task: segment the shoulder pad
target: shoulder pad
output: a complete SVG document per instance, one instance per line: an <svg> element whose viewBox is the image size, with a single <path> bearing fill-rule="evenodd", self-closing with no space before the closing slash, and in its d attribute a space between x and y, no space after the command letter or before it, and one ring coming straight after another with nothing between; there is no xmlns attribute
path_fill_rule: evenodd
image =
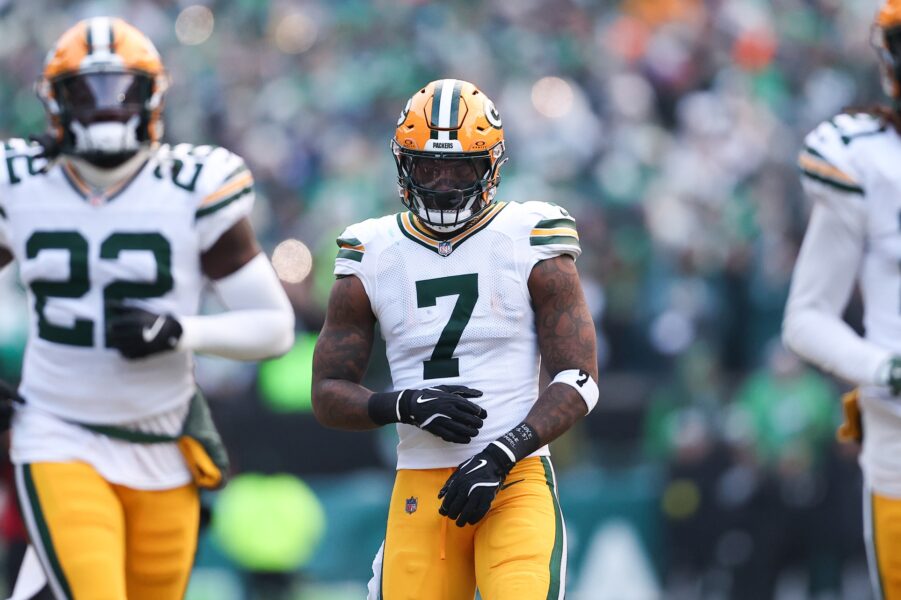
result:
<svg viewBox="0 0 901 600"><path fill-rule="evenodd" d="M13 185L20 182L24 177L37 175L42 173L47 164L47 160L42 157L43 149L39 144L19 138L12 138L1 143L0 150L0 184Z"/></svg>
<svg viewBox="0 0 901 600"><path fill-rule="evenodd" d="M382 235L386 226L395 226L396 218L394 214L390 216L370 219L350 225L344 231L336 240L338 251L337 257L361 262L367 251L367 247L371 250L373 245L377 243L378 238Z"/></svg>
<svg viewBox="0 0 901 600"><path fill-rule="evenodd" d="M530 238L563 235L578 238L575 218L564 208L552 203L537 201L530 201L521 204L520 209L523 215L522 219L523 225L529 228Z"/></svg>
<svg viewBox="0 0 901 600"><path fill-rule="evenodd" d="M564 208L550 202L530 201L523 203L509 203L510 216L514 221L515 237L522 240L527 239L531 249L530 253L536 257L548 257L563 253L571 254L575 257L582 253L575 218Z"/></svg>
<svg viewBox="0 0 901 600"><path fill-rule="evenodd" d="M158 163L154 171L155 177L171 179L174 185L194 195L196 202L198 216L202 216L218 209L245 195L252 193L253 187L253 178L244 161L241 157L221 147L204 145L179 144L175 146L163 145L158 152Z"/></svg>
<svg viewBox="0 0 901 600"><path fill-rule="evenodd" d="M886 132L889 125L877 116L867 113L841 113L828 121L840 135L844 143L848 144L855 139L859 137Z"/></svg>
<svg viewBox="0 0 901 600"><path fill-rule="evenodd" d="M859 147L852 145L853 141L863 137L876 135L885 131L885 125L871 115L850 115L842 114L829 121L823 122L805 138L805 146L798 158L798 165L804 177L833 187L842 191L862 194L864 179L856 158Z"/></svg>

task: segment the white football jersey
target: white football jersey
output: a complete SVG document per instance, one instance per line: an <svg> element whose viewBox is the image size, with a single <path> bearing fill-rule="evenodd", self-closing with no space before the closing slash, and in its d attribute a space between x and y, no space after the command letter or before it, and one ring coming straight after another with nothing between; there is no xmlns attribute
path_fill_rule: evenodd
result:
<svg viewBox="0 0 901 600"><path fill-rule="evenodd" d="M901 170L897 167L901 159L901 138L893 127L874 117L864 114L853 115L843 114L822 124L807 136L799 161L803 183L809 195L835 214L850 218L851 222L865 224L862 231L854 227L854 235L862 235L863 259L858 267L857 278L864 304L865 339L877 348L901 355ZM860 461L867 484L884 493L901 495L901 483L897 475L901 466L901 405L885 386L863 384L861 390L865 436ZM839 356L844 350L838 346L833 352ZM828 265L824 265L824 276L828 276Z"/></svg>
<svg viewBox="0 0 901 600"><path fill-rule="evenodd" d="M445 242L434 239L409 212L368 220L348 227L339 239L335 271L338 276L356 275L362 282L385 340L394 389L417 389L444 384L464 385L483 391L483 397L472 400L486 410L488 415L478 436L468 445L450 443L411 425L399 424L398 469L455 467L521 422L538 399L539 349L528 284L531 268L539 261L566 253L576 258L581 253L574 219L562 208L543 202L493 204L475 225ZM548 455L546 446L534 454Z"/></svg>
<svg viewBox="0 0 901 600"><path fill-rule="evenodd" d="M892 127L869 115L851 115L843 114L821 125L805 138L806 146L799 160L805 179L830 186L843 194L844 202L854 203L854 209L866 212L867 234L865 258L858 274L865 307L864 325L867 340L901 355L901 242L901 170L897 167L901 154L901 138Z"/></svg>
<svg viewBox="0 0 901 600"><path fill-rule="evenodd" d="M190 351L174 351L131 362L107 346L105 336L106 305L113 301L140 306L158 313L193 316L198 310L203 280L199 257L227 230L250 212L253 202L252 177L241 158L222 148L189 145L161 146L132 178L98 198L63 160L44 171L45 161L36 157L39 148L20 140L9 140L0 149L0 245L9 249L15 257L30 306L29 339L25 354L20 392L29 406L63 419L96 424L118 424L169 413L186 404L194 392L193 367Z"/></svg>

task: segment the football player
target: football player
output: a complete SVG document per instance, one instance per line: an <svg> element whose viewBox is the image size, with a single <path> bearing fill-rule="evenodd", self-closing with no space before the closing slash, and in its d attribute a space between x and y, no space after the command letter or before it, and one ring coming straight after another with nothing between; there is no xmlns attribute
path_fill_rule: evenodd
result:
<svg viewBox="0 0 901 600"><path fill-rule="evenodd" d="M175 599L183 597L194 556L199 518L198 487L220 485L225 461L206 408L194 387L192 352L253 361L285 352L293 341L293 310L266 256L261 252L247 218L253 202L253 179L242 158L220 147L161 144L163 99L168 80L156 48L141 32L118 18L92 18L66 30L48 56L38 88L50 120L51 132L40 145L10 139L0 147L0 266L16 261L30 302L30 328L19 395L22 401L13 419L11 450L21 506L32 542L56 598ZM217 315L197 316L202 288L207 280L228 310Z"/></svg>
<svg viewBox="0 0 901 600"><path fill-rule="evenodd" d="M817 366L858 386L856 392L845 399L846 422L840 430L841 437L863 440L860 461L865 481L864 526L872 581L878 598L901 599L901 454L901 244L901 174L895 161L901 161L901 21L901 0L887 0L878 14L874 30L883 68L885 88L893 100L893 107L839 115L824 123L807 136L799 160L804 190L814 205L794 274L783 327L784 344ZM858 336L841 318L856 282L861 287L865 310L865 337Z"/></svg>
<svg viewBox="0 0 901 600"><path fill-rule="evenodd" d="M322 425L358 431L395 423L400 437L395 487L390 502L385 541L375 559L368 598L450 600L473 597L477 586L484 600L563 598L565 585L566 537L547 445L595 407L598 398L595 330L574 263L581 251L575 221L566 210L546 202L501 202L496 199L500 170L506 159L501 117L490 99L471 83L454 79L431 82L413 95L400 115L391 145L397 166L400 197L408 211L352 225L341 235L327 317L314 353L312 405ZM359 385L370 355L376 321L385 337L394 391L375 393ZM553 381L539 391L539 356Z"/></svg>

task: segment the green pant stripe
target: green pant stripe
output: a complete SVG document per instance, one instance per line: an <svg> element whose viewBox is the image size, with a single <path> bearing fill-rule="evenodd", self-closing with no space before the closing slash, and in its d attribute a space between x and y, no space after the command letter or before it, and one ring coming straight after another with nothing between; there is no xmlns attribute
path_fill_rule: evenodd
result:
<svg viewBox="0 0 901 600"><path fill-rule="evenodd" d="M885 599L883 577L879 562L877 539L876 514L875 495L872 491L869 494L869 521L868 525L870 532L872 551L872 571L875 576L874 586L876 586L877 600Z"/></svg>
<svg viewBox="0 0 901 600"><path fill-rule="evenodd" d="M558 600L560 596L562 558L565 550L563 546L563 527L562 514L557 495L555 479L550 462L549 457L541 457L541 461L545 471L546 481L550 491L555 515L555 533L554 544L549 564L550 574L550 584L547 596L547 600Z"/></svg>
<svg viewBox="0 0 901 600"><path fill-rule="evenodd" d="M72 593L54 549L50 532L43 514L31 471L31 465L25 464L22 468L23 476L28 500L47 560L60 587L66 599L72 599Z"/></svg>

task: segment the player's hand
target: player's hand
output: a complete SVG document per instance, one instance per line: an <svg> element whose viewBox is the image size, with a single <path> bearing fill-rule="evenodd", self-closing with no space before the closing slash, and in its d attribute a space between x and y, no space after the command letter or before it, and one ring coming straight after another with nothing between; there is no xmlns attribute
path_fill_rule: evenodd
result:
<svg viewBox="0 0 901 600"><path fill-rule="evenodd" d="M175 348L182 334L182 325L171 315L161 315L139 308L115 303L109 305L111 315L106 321L106 332L109 345L119 351L125 358L136 359L171 350Z"/></svg>
<svg viewBox="0 0 901 600"><path fill-rule="evenodd" d="M438 499L444 499L439 509L440 514L456 521L458 527L476 523L485 516L498 492L502 483L514 464L507 454L493 442L482 451L460 465L447 481L438 494Z"/></svg>
<svg viewBox="0 0 901 600"><path fill-rule="evenodd" d="M21 402L21 398L18 393L15 387L5 381L0 380L0 432L4 432L9 429L14 410L14 406L16 402Z"/></svg>
<svg viewBox="0 0 901 600"><path fill-rule="evenodd" d="M477 435L487 416L487 411L468 399L482 397L482 391L456 385L441 385L419 390L405 390L398 395L396 409L400 422L413 425L431 433L449 442L465 444Z"/></svg>

